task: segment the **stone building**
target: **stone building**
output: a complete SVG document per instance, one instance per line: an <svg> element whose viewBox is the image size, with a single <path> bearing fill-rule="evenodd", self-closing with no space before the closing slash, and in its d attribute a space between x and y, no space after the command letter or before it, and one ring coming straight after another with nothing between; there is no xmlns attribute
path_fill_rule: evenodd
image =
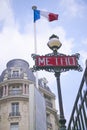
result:
<svg viewBox="0 0 87 130"><path fill-rule="evenodd" d="M29 130L29 93L29 85L33 83L34 85L35 83L35 77L30 68L29 69L29 64L25 60L19 59L13 59L7 63L6 68L2 73L0 77L0 130L25 130L23 129ZM40 91L44 97L46 101L46 107L47 125L47 130L58 130L58 120L57 111L55 107L55 96L51 91L47 85L46 79L44 77L43 79L39 79L38 86L39 84L38 91Z"/></svg>
<svg viewBox="0 0 87 130"><path fill-rule="evenodd" d="M47 85L48 82L47 82L46 78L42 78L40 79L39 80L39 89L40 91L43 95L45 99L46 103L46 110L47 124L47 130L58 130L58 119L57 110L54 108L56 108L55 105L55 96Z"/></svg>

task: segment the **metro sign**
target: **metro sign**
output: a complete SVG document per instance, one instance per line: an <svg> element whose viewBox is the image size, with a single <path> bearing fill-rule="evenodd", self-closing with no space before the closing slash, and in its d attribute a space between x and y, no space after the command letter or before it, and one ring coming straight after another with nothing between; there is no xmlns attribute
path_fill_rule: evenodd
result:
<svg viewBox="0 0 87 130"><path fill-rule="evenodd" d="M77 58L74 54L74 56L67 56L63 55L65 56L36 56L35 61L36 68L37 67L41 67L39 68L46 67L48 68L49 67L57 67L68 68L72 68L70 69L75 68L77 68L78 65Z"/></svg>
<svg viewBox="0 0 87 130"><path fill-rule="evenodd" d="M51 72L63 72L67 71L71 69L72 71L72 69L75 70L82 71L82 67L78 64L78 60L80 55L81 54L77 53L70 56L69 54L68 56L64 54L61 54L57 53L57 55L53 55L55 54L53 53L49 54L44 55L46 56L35 55L37 54L32 54L32 58L35 60L35 65L33 67L32 71L45 70Z"/></svg>

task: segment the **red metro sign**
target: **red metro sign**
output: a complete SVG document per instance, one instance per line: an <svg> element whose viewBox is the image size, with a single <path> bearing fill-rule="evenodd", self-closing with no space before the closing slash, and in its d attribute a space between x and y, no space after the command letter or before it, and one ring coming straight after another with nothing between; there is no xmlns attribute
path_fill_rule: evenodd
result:
<svg viewBox="0 0 87 130"><path fill-rule="evenodd" d="M35 65L38 67L42 68L43 67L48 67L46 68L51 67L56 67L69 68L74 69L72 68L77 68L78 65L76 56L75 55L71 56L67 56L63 55L65 56L36 56Z"/></svg>
<svg viewBox="0 0 87 130"><path fill-rule="evenodd" d="M82 71L82 67L78 64L79 54L79 53L74 54L70 56L71 55L66 56L68 55L60 54L55 55L52 53L50 54L46 54L45 56L35 55L37 54L32 54L32 56L35 61L35 65L33 67L32 71L45 70L51 72L63 72L67 71L71 69L72 71L72 69L75 70Z"/></svg>

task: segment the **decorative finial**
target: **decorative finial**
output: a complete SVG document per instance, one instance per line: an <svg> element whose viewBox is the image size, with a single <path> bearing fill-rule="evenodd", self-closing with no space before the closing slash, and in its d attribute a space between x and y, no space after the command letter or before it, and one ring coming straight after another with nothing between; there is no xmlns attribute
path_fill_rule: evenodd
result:
<svg viewBox="0 0 87 130"><path fill-rule="evenodd" d="M32 9L35 10L37 9L37 6L33 5L35 6L32 6Z"/></svg>
<svg viewBox="0 0 87 130"><path fill-rule="evenodd" d="M55 38L59 39L59 37L57 35L53 34L53 35L49 37L49 40L53 38Z"/></svg>

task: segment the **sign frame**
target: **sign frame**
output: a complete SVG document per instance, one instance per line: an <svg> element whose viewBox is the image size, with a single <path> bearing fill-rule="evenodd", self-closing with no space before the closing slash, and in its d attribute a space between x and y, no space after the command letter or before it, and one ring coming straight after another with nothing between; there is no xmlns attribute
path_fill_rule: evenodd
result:
<svg viewBox="0 0 87 130"><path fill-rule="evenodd" d="M58 52L55 56L54 53L49 53L51 54L47 54L43 56L42 54L42 56L34 54L32 54L32 57L35 61L35 65L33 67L33 71L44 70L51 72L62 72L70 70L75 70L82 71L82 69L80 65L79 66L78 61L80 54L78 53L71 55L59 54Z"/></svg>

